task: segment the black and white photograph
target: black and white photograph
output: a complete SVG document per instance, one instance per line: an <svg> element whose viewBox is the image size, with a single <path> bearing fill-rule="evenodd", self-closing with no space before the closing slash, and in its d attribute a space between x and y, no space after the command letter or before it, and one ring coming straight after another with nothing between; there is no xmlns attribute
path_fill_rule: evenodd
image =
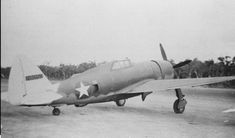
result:
<svg viewBox="0 0 235 138"><path fill-rule="evenodd" d="M1 0L1 133L0 138L149 138L235 138L235 1L228 0L83 0Z"/></svg>

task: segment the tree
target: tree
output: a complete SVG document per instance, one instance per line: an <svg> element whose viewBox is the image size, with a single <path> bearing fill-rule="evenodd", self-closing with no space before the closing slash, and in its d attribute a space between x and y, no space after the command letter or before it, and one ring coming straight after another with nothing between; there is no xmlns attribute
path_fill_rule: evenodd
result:
<svg viewBox="0 0 235 138"><path fill-rule="evenodd" d="M204 62L208 70L207 69L208 73L209 78L210 77L214 76L213 72L214 60L210 59L212 60L207 60Z"/></svg>

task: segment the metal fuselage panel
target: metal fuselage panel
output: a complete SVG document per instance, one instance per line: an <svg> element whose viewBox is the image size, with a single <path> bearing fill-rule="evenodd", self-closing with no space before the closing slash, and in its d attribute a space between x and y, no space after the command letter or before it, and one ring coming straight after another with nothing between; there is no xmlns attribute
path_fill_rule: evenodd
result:
<svg viewBox="0 0 235 138"><path fill-rule="evenodd" d="M95 68L80 74L74 76L69 79L62 82L59 87L58 92L65 97L52 103L56 104L60 104L64 103L68 104L81 103L89 103L100 102L105 101L105 97L110 95L112 92L115 96L115 92L140 81L147 79L160 79L169 78L171 75L173 78L173 70L172 65L168 62L163 63L159 63L155 61L147 61L149 62L144 62L136 64L132 64L125 68L116 69L112 69L113 63L109 63L104 66L99 66ZM95 92L92 88L88 90L89 95L90 96L84 99L80 99L76 97L76 93L79 93L75 89L80 87L81 81L85 85L93 86L95 85L99 87Z"/></svg>

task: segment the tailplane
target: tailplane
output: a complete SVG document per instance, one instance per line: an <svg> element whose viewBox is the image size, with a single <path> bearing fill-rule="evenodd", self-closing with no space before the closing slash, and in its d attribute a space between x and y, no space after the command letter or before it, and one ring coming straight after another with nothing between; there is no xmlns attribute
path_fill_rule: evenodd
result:
<svg viewBox="0 0 235 138"><path fill-rule="evenodd" d="M49 104L54 100L61 98L61 95L57 94L55 89L50 89L53 88L50 82L37 66L33 65L29 59L24 56L18 56L12 65L12 67L10 73L8 91L8 100L11 104L16 105L45 105Z"/></svg>
<svg viewBox="0 0 235 138"><path fill-rule="evenodd" d="M231 109L224 110L223 113L235 113L235 108L231 108Z"/></svg>

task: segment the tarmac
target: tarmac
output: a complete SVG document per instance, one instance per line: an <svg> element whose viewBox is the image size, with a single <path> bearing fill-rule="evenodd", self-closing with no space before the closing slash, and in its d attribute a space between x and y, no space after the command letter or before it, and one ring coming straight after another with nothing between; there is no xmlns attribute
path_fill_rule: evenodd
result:
<svg viewBox="0 0 235 138"><path fill-rule="evenodd" d="M235 114L227 113L221 112L232 107L235 107L235 89L228 89L206 88L198 87L200 88L186 88L182 90L188 103L183 114L175 114L173 111L173 103L176 98L174 91L166 91L156 92L147 96L146 100L142 102L141 97L137 97L128 99L124 107L117 107L114 102L95 104L91 104L84 107L67 106L67 105L60 107L61 112L62 112L60 116L52 116L52 107L24 107L14 106L4 101L1 101L1 120L2 128L1 132L3 138L11 138L15 137L30 138L49 138L53 137L60 138L98 138L107 138L111 137L120 138L154 138L159 137L164 138L175 137L186 138L190 137L195 138L223 138L221 137L230 138L235 137ZM2 87L0 91L4 91Z"/></svg>

